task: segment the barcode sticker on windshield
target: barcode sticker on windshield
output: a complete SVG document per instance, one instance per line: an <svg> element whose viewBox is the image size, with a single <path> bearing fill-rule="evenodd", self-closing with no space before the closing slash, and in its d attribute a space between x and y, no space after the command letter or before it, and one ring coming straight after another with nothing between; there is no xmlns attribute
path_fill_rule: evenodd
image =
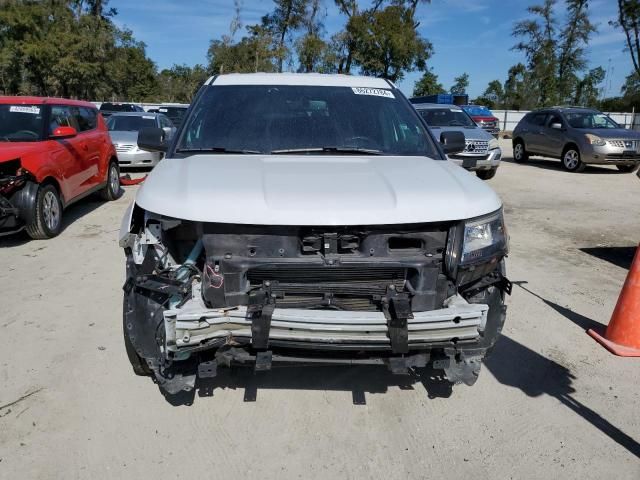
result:
<svg viewBox="0 0 640 480"><path fill-rule="evenodd" d="M141 118L146 119L153 119L156 117L152 116L144 116Z"/></svg>
<svg viewBox="0 0 640 480"><path fill-rule="evenodd" d="M159 112L164 113L166 113L168 110L165 108L159 108Z"/></svg>
<svg viewBox="0 0 640 480"><path fill-rule="evenodd" d="M460 109L456 109L450 108L452 109L448 109L452 112L462 112L462 110Z"/></svg>
<svg viewBox="0 0 640 480"><path fill-rule="evenodd" d="M374 88L356 87L352 87L353 92L358 95L363 95L376 96L390 98L394 99L395 97L393 93L390 90Z"/></svg>
<svg viewBox="0 0 640 480"><path fill-rule="evenodd" d="M15 113L23 113L34 114L36 115L40 113L40 108L35 106L10 106L9 111Z"/></svg>

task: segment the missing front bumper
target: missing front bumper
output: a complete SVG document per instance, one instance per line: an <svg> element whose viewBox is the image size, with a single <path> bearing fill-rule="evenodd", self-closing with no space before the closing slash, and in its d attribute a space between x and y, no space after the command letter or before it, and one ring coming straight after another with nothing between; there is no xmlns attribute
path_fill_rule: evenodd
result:
<svg viewBox="0 0 640 480"><path fill-rule="evenodd" d="M269 335L269 340L280 345L290 344L300 348L308 344L310 348L316 348L318 344L326 344L338 349L341 345L347 348L352 344L367 346L377 350L391 349L387 320L382 312L359 312L326 310L276 309L272 313ZM174 355L186 352L201 350L207 345L221 339L227 344L244 343L252 339L252 322L245 306L231 309L207 309L199 299L192 299L181 307L163 311L167 351ZM485 329L489 306L482 304L469 304L460 295L448 298L442 309L413 313L413 318L407 319L408 341L409 347L433 343L438 344L476 340Z"/></svg>

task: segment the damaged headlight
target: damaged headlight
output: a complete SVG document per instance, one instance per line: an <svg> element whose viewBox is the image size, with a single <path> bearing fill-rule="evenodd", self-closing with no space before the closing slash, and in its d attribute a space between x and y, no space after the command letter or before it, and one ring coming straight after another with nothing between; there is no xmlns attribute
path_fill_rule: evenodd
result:
<svg viewBox="0 0 640 480"><path fill-rule="evenodd" d="M506 253L508 241L501 210L491 215L480 219L465 223L464 231L462 252L460 260L461 265L478 262L499 253Z"/></svg>
<svg viewBox="0 0 640 480"><path fill-rule="evenodd" d="M499 257L506 254L508 250L508 238L503 218L502 209L482 217L468 220L451 228L449 235L446 253L446 270L452 278L457 278L459 267L474 268L475 265L492 263Z"/></svg>

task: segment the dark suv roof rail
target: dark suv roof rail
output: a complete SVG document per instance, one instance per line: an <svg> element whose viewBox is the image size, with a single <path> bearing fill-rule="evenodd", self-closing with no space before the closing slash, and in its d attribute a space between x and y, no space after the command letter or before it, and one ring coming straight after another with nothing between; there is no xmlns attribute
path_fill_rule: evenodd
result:
<svg viewBox="0 0 640 480"><path fill-rule="evenodd" d="M593 110L592 108L583 106L565 105L557 105L555 106L549 107L547 108L564 109L578 109Z"/></svg>

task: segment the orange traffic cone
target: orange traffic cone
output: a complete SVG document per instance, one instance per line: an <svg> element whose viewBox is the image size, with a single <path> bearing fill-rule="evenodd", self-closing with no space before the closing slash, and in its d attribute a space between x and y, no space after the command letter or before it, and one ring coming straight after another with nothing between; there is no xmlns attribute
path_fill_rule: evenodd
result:
<svg viewBox="0 0 640 480"><path fill-rule="evenodd" d="M610 321L606 329L604 336L591 329L586 332L615 355L629 357L640 357L640 246L636 250L633 261Z"/></svg>

